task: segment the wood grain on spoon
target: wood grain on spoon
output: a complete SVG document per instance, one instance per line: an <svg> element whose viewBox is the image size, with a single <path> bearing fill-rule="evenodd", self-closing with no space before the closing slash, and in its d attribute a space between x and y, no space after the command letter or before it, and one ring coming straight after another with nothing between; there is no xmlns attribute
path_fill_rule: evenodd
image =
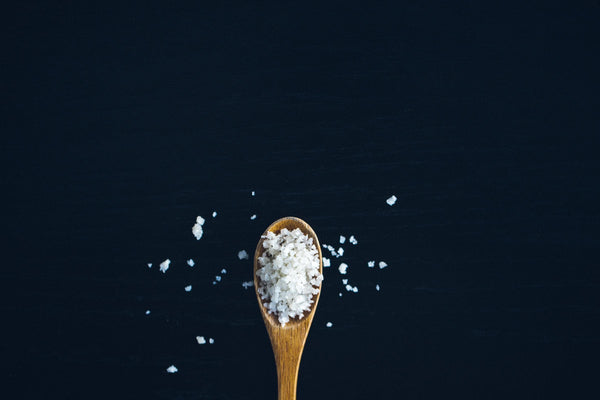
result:
<svg viewBox="0 0 600 400"><path fill-rule="evenodd" d="M314 302L311 306L311 310L302 319L292 318L283 328L275 315L267 312L258 292L259 279L256 275L258 264L258 259L264 251L263 244L264 239L261 237L256 249L254 257L254 285L261 313L267 329L271 342L275 358L278 378L278 400L295 400L299 366L301 357L306 340L315 312L320 295L322 284L319 288L319 292L311 298ZM319 272L323 274L321 246L314 231L305 221L295 217L286 217L276 221L268 227L262 236L270 231L277 234L284 228L291 230L298 228L312 239L317 249L319 258Z"/></svg>

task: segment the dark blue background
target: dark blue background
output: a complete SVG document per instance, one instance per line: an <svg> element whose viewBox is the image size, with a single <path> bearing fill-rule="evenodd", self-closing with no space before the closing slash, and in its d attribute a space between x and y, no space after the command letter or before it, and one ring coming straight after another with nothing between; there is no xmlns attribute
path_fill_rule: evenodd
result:
<svg viewBox="0 0 600 400"><path fill-rule="evenodd" d="M0 311L3 319L0 376L6 398L275 399L275 370L270 347L253 292L241 289L240 282L251 278L251 263L237 260L238 249L252 251L262 231L271 221L289 214L309 221L323 242L334 244L339 234L358 236L358 246L345 246L350 279L361 292L338 298L342 286L336 269L329 270L300 371L299 398L506 399L597 398L598 358L600 354L598 136L599 131L600 5L597 1L470 2L434 4L407 1L390 6L337 2L316 6L295 2L150 5L24 4L2 13L1 81L4 219L4 241L8 255L0 277L7 287ZM204 238L197 243L190 231L196 215L209 216L213 209L220 215L207 221ZM159 274L156 265L168 256L174 262L167 275ZM219 287L209 284L223 266L230 272ZM386 260L389 269L368 270L366 260ZM215 345L197 346L195 335L215 337ZM394 208L384 203L391 193L399 198ZM198 264L193 270L183 263L191 256ZM180 369L176 375L164 372L173 363ZM182 291L191 282L192 293Z"/></svg>

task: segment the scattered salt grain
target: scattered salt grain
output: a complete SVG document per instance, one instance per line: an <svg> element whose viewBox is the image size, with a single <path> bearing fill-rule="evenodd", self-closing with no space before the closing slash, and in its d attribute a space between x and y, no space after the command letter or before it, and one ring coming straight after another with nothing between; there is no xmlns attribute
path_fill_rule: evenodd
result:
<svg viewBox="0 0 600 400"><path fill-rule="evenodd" d="M358 288L356 286L353 288L353 292L356 293L358 292Z"/></svg>
<svg viewBox="0 0 600 400"><path fill-rule="evenodd" d="M206 343L206 341L204 337L202 336L196 336L197 343L201 345Z"/></svg>
<svg viewBox="0 0 600 400"><path fill-rule="evenodd" d="M337 251L338 255L337 257L342 256L343 256L344 252L344 249L341 247L339 247Z"/></svg>
<svg viewBox="0 0 600 400"><path fill-rule="evenodd" d="M340 274L346 274L347 272L348 265L342 262L338 268Z"/></svg>
<svg viewBox="0 0 600 400"><path fill-rule="evenodd" d="M217 211L213 211L212 216L213 218L217 216Z"/></svg>
<svg viewBox="0 0 600 400"><path fill-rule="evenodd" d="M221 272L221 274L226 274L227 272L227 270L226 269L222 269Z"/></svg>
<svg viewBox="0 0 600 400"><path fill-rule="evenodd" d="M247 259L249 258L248 253L244 250L242 250L238 252L238 257L240 260Z"/></svg>
<svg viewBox="0 0 600 400"><path fill-rule="evenodd" d="M270 232L263 236L263 245L264 251L258 259L259 267L256 272L259 283L258 292L265 308L270 313L274 313L278 316L278 320L283 326L293 318L303 318L305 311L310 311L311 305L315 301L311 298L319 292L319 286L324 278L319 271L319 259L317 249L312 239L297 228L291 231L285 228L277 234Z"/></svg>
<svg viewBox="0 0 600 400"><path fill-rule="evenodd" d="M348 284L348 279L342 279L342 281L344 285Z"/></svg>
<svg viewBox="0 0 600 400"><path fill-rule="evenodd" d="M342 293L340 291L339 296L340 297L342 297Z"/></svg>
<svg viewBox="0 0 600 400"><path fill-rule="evenodd" d="M209 344L214 344L214 339L213 338L209 338Z"/></svg>
<svg viewBox="0 0 600 400"><path fill-rule="evenodd" d="M190 292L192 289L192 285L189 285L184 288L186 292Z"/></svg>
<svg viewBox="0 0 600 400"><path fill-rule="evenodd" d="M397 200L397 199L395 195L393 195L387 199L386 202L388 205L393 206Z"/></svg>
<svg viewBox="0 0 600 400"><path fill-rule="evenodd" d="M325 257L323 257L323 267L330 267L331 263L330 264L330 259L329 259Z"/></svg>
<svg viewBox="0 0 600 400"><path fill-rule="evenodd" d="M220 282L222 278L220 277L222 276L216 276L215 279L217 282Z"/></svg>
<svg viewBox="0 0 600 400"><path fill-rule="evenodd" d="M378 283L376 286L376 290L379 291L380 291L380 287Z"/></svg>
<svg viewBox="0 0 600 400"><path fill-rule="evenodd" d="M340 244L344 244L346 240L346 237L342 235L340 235L339 242Z"/></svg>
<svg viewBox="0 0 600 400"><path fill-rule="evenodd" d="M373 268L375 265L375 261L368 261L368 267Z"/></svg>
<svg viewBox="0 0 600 400"><path fill-rule="evenodd" d="M187 264L191 267L192 267L196 264L195 263L193 259L189 259L188 261L187 259Z"/></svg>
<svg viewBox="0 0 600 400"><path fill-rule="evenodd" d="M173 365L172 365L165 370L169 373L174 373L178 372L178 369Z"/></svg>
<svg viewBox="0 0 600 400"><path fill-rule="evenodd" d="M354 245L356 245L358 242L356 238L352 235L351 235L349 239L349 242Z"/></svg>
<svg viewBox="0 0 600 400"><path fill-rule="evenodd" d="M352 285L347 284L345 287L347 291L351 291L355 293L359 292L358 291L358 289L355 285L355 287L350 286Z"/></svg>
<svg viewBox="0 0 600 400"><path fill-rule="evenodd" d="M346 291L347 290L348 291L352 291L352 286L348 284L345 286Z"/></svg>
<svg viewBox="0 0 600 400"><path fill-rule="evenodd" d="M251 220L255 220L257 217L256 213L255 215L254 213L250 218Z"/></svg>
<svg viewBox="0 0 600 400"><path fill-rule="evenodd" d="M145 315L150 315L151 311L150 310L146 310Z"/></svg>
<svg viewBox="0 0 600 400"><path fill-rule="evenodd" d="M254 286L254 282L252 281L244 281L246 282L242 282L242 286L247 290L249 287L253 287Z"/></svg>
<svg viewBox="0 0 600 400"><path fill-rule="evenodd" d="M328 328L333 326L334 325L330 322L327 322L326 327L328 327Z"/></svg>
<svg viewBox="0 0 600 400"><path fill-rule="evenodd" d="M170 259L167 259L161 263L159 267L161 272L166 273L166 272L169 268L171 262Z"/></svg>
<svg viewBox="0 0 600 400"><path fill-rule="evenodd" d="M255 191L252 191L251 194L253 196L255 196Z"/></svg>
<svg viewBox="0 0 600 400"><path fill-rule="evenodd" d="M152 267L152 263L147 263L148 268L151 268Z"/></svg>
<svg viewBox="0 0 600 400"><path fill-rule="evenodd" d="M203 234L203 227L202 227L205 221L201 216L197 216L196 222L195 224L192 228L192 232L194 236L195 236L197 240L200 240Z"/></svg>
<svg viewBox="0 0 600 400"><path fill-rule="evenodd" d="M380 261L379 264L379 268L382 269L387 267L388 266L387 263L383 262L385 261Z"/></svg>
<svg viewBox="0 0 600 400"><path fill-rule="evenodd" d="M213 281L212 284L215 285L218 283L215 281Z"/></svg>

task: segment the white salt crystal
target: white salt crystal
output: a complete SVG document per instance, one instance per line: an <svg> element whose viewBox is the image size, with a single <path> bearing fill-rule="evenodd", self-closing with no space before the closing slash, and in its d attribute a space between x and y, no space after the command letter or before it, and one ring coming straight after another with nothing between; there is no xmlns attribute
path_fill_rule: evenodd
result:
<svg viewBox="0 0 600 400"><path fill-rule="evenodd" d="M204 337L205 336L196 336L197 343L201 345L206 343L206 341Z"/></svg>
<svg viewBox="0 0 600 400"><path fill-rule="evenodd" d="M253 196L255 196L255 191L252 191L251 194Z"/></svg>
<svg viewBox="0 0 600 400"><path fill-rule="evenodd" d="M221 274L226 274L227 272L227 270L223 268L221 271Z"/></svg>
<svg viewBox="0 0 600 400"><path fill-rule="evenodd" d="M178 372L178 369L173 365L172 365L165 370L169 373L174 373Z"/></svg>
<svg viewBox="0 0 600 400"><path fill-rule="evenodd" d="M215 285L218 283L215 281L213 281L212 284Z"/></svg>
<svg viewBox="0 0 600 400"><path fill-rule="evenodd" d="M166 273L166 272L169 268L171 262L170 259L167 259L161 263L159 267L161 272Z"/></svg>
<svg viewBox="0 0 600 400"><path fill-rule="evenodd" d="M380 287L378 283L376 286L376 290L379 291L380 291Z"/></svg>
<svg viewBox="0 0 600 400"><path fill-rule="evenodd" d="M342 235L340 235L339 242L340 244L344 244L346 240L346 237Z"/></svg>
<svg viewBox="0 0 600 400"><path fill-rule="evenodd" d="M368 267L373 268L375 265L375 261L368 261Z"/></svg>
<svg viewBox="0 0 600 400"><path fill-rule="evenodd" d="M351 235L349 239L349 242L354 245L356 245L358 242L356 238L352 235Z"/></svg>
<svg viewBox="0 0 600 400"><path fill-rule="evenodd" d="M243 259L247 259L249 258L248 253L244 250L242 250L238 252L238 257L241 261Z"/></svg>
<svg viewBox="0 0 600 400"><path fill-rule="evenodd" d="M148 315L152 312L150 310L146 310L145 315Z"/></svg>
<svg viewBox="0 0 600 400"><path fill-rule="evenodd" d="M202 225L203 225L205 221L201 216L197 216L196 222L195 224L192 228L193 235L195 236L197 240L200 240L203 234L203 230Z"/></svg>
<svg viewBox="0 0 600 400"><path fill-rule="evenodd" d="M346 291L347 290L348 291L352 291L352 286L348 284L345 286Z"/></svg>
<svg viewBox="0 0 600 400"><path fill-rule="evenodd" d="M343 256L344 252L344 250L341 246L337 251L338 255L337 257L342 256Z"/></svg>
<svg viewBox="0 0 600 400"><path fill-rule="evenodd" d="M192 289L192 285L189 285L184 288L186 292L190 292Z"/></svg>
<svg viewBox="0 0 600 400"><path fill-rule="evenodd" d="M382 269L387 267L388 266L387 263L383 262L385 261L380 261L379 264L379 268Z"/></svg>
<svg viewBox="0 0 600 400"><path fill-rule="evenodd" d="M221 281L221 276L216 276L215 279L218 283L219 282Z"/></svg>
<svg viewBox="0 0 600 400"><path fill-rule="evenodd" d="M339 296L340 297L342 297L342 293L340 291Z"/></svg>
<svg viewBox="0 0 600 400"><path fill-rule="evenodd" d="M348 283L348 279L342 279L343 284L346 285Z"/></svg>
<svg viewBox="0 0 600 400"><path fill-rule="evenodd" d="M151 268L152 267L152 263L147 263L148 268Z"/></svg>
<svg viewBox="0 0 600 400"><path fill-rule="evenodd" d="M213 338L209 338L209 344L214 344L214 339Z"/></svg>
<svg viewBox="0 0 600 400"><path fill-rule="evenodd" d="M342 262L338 268L338 269L341 274L346 274L347 272L348 265Z"/></svg>
<svg viewBox="0 0 600 400"><path fill-rule="evenodd" d="M386 202L388 205L393 206L397 200L397 199L395 195L393 195L387 199Z"/></svg>
<svg viewBox="0 0 600 400"><path fill-rule="evenodd" d="M330 264L330 259L329 259L325 257L323 257L323 267L330 267L331 263Z"/></svg>
<svg viewBox="0 0 600 400"><path fill-rule="evenodd" d="M356 293L358 292L358 288L356 286L353 288L353 292Z"/></svg>
<svg viewBox="0 0 600 400"><path fill-rule="evenodd" d="M254 282L252 281L244 281L246 282L242 282L242 286L247 290L248 288L253 286L254 284Z"/></svg>
<svg viewBox="0 0 600 400"><path fill-rule="evenodd" d="M213 218L217 216L217 211L213 211L212 216Z"/></svg>
<svg viewBox="0 0 600 400"><path fill-rule="evenodd" d="M254 213L250 218L251 220L255 220L257 217L256 213L255 215Z"/></svg>
<svg viewBox="0 0 600 400"><path fill-rule="evenodd" d="M192 267L196 264L195 263L193 259L189 259L188 261L187 259L187 264L191 267Z"/></svg>
<svg viewBox="0 0 600 400"><path fill-rule="evenodd" d="M334 325L330 322L327 322L326 326L328 327L328 328L333 326Z"/></svg>

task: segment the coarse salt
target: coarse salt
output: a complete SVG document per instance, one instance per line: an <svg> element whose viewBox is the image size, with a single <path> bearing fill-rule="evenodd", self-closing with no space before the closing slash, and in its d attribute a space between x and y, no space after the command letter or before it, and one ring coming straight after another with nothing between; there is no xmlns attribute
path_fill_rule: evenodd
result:
<svg viewBox="0 0 600 400"><path fill-rule="evenodd" d="M342 279L343 284L346 285L348 283L348 279Z"/></svg>
<svg viewBox="0 0 600 400"><path fill-rule="evenodd" d="M249 287L253 287L254 286L254 282L252 281L244 281L246 282L242 282L242 286L247 290Z"/></svg>
<svg viewBox="0 0 600 400"><path fill-rule="evenodd" d="M343 256L344 252L344 249L341 247L339 247L337 251L338 254L337 257Z"/></svg>
<svg viewBox="0 0 600 400"><path fill-rule="evenodd" d="M273 232L267 232L262 243L264 250L258 261L259 267L255 273L259 281L258 293L267 312L276 314L282 327L292 318L302 318L305 312L310 310L313 301L312 297L318 293L323 277L319 270L319 261L318 252L312 238L305 234L298 228L290 231L284 227L277 235Z"/></svg>
<svg viewBox="0 0 600 400"><path fill-rule="evenodd" d="M148 268L151 268L152 267L152 263L147 263Z"/></svg>
<svg viewBox="0 0 600 400"><path fill-rule="evenodd" d="M256 213L255 215L254 213L250 218L251 220L255 220L257 217Z"/></svg>
<svg viewBox="0 0 600 400"><path fill-rule="evenodd" d="M325 257L323 257L323 267L330 267L331 263L330 264L330 259L329 259Z"/></svg>
<svg viewBox="0 0 600 400"><path fill-rule="evenodd" d="M382 269L387 267L389 265L383 261L380 261L379 264L379 268Z"/></svg>
<svg viewBox="0 0 600 400"><path fill-rule="evenodd" d="M368 261L368 267L373 268L375 265L375 261Z"/></svg>
<svg viewBox="0 0 600 400"><path fill-rule="evenodd" d="M249 258L248 253L244 250L242 250L238 252L238 257L240 260L247 259Z"/></svg>
<svg viewBox="0 0 600 400"><path fill-rule="evenodd" d="M206 341L204 337L205 336L196 336L197 343L201 345L206 343Z"/></svg>
<svg viewBox="0 0 600 400"><path fill-rule="evenodd" d="M378 283L376 286L376 290L379 291L380 291L380 287Z"/></svg>
<svg viewBox="0 0 600 400"><path fill-rule="evenodd" d="M188 258L187 263L190 267L192 267L196 264L195 263L193 259L189 259Z"/></svg>
<svg viewBox="0 0 600 400"><path fill-rule="evenodd" d="M205 221L201 216L197 216L196 222L192 228L192 232L194 236L195 236L197 240L200 240L203 234L203 225Z"/></svg>
<svg viewBox="0 0 600 400"><path fill-rule="evenodd" d="M212 216L213 218L217 216L217 211L213 211Z"/></svg>
<svg viewBox="0 0 600 400"><path fill-rule="evenodd" d="M167 259L161 263L159 267L161 272L166 273L167 270L169 269L171 261L169 260L171 259Z"/></svg>
<svg viewBox="0 0 600 400"><path fill-rule="evenodd" d="M184 288L184 289L186 292L190 292L192 289L192 285L189 285Z"/></svg>
<svg viewBox="0 0 600 400"><path fill-rule="evenodd" d="M340 244L344 244L346 240L346 237L342 235L340 235L339 242Z"/></svg>
<svg viewBox="0 0 600 400"><path fill-rule="evenodd" d="M178 369L173 365L172 365L165 370L169 373L174 373L178 372Z"/></svg>
<svg viewBox="0 0 600 400"><path fill-rule="evenodd" d="M348 265L345 263L341 263L338 268L340 274L346 274L347 272Z"/></svg>
<svg viewBox="0 0 600 400"><path fill-rule="evenodd" d="M227 272L227 271L224 267L221 271L221 274L226 274Z"/></svg>
<svg viewBox="0 0 600 400"><path fill-rule="evenodd" d="M351 237L350 235L349 241L351 244L356 245L358 242L356 238L352 235Z"/></svg>
<svg viewBox="0 0 600 400"><path fill-rule="evenodd" d="M220 277L222 276L216 276L215 279L217 282L220 282L222 278Z"/></svg>
<svg viewBox="0 0 600 400"><path fill-rule="evenodd" d="M330 322L327 322L326 324L326 328L327 326L328 328L333 326L334 325Z"/></svg>
<svg viewBox="0 0 600 400"><path fill-rule="evenodd" d="M396 203L397 199L395 195L393 195L387 199L386 202L388 205L392 206Z"/></svg>
<svg viewBox="0 0 600 400"><path fill-rule="evenodd" d="M213 338L209 338L209 344L214 344L214 339Z"/></svg>
<svg viewBox="0 0 600 400"><path fill-rule="evenodd" d="M150 310L146 310L145 313L145 315L150 315L151 311Z"/></svg>

